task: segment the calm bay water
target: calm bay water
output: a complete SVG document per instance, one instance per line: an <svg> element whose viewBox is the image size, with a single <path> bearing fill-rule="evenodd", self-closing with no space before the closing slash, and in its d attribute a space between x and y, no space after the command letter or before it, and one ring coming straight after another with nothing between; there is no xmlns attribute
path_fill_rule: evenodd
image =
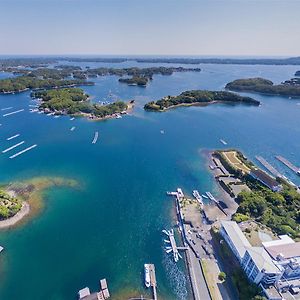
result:
<svg viewBox="0 0 300 300"><path fill-rule="evenodd" d="M261 155L298 184L300 180L273 157L279 153L300 166L300 109L299 100L273 96L251 95L262 102L262 107L216 105L205 107L180 108L163 113L144 112L142 108L145 102L167 95L174 95L189 89L223 89L226 83L237 78L262 76L277 83L292 77L299 66L266 66L202 65L202 73L176 73L171 76L156 76L147 88L133 87L118 83L115 76L97 78L95 86L83 87L97 102L111 93L123 100L136 99L136 106L132 116L101 122L92 122L82 119L70 121L68 117L56 118L28 113L29 93L5 96L0 96L0 108L12 106L16 109L26 108L25 112L7 117L0 116L0 146L2 150L24 139L27 145L38 144L37 148L13 160L8 159L9 153L0 155L0 182L8 182L39 176L60 176L77 179L81 184L81 189L52 188L44 193L45 208L39 215L20 227L0 232L0 244L6 248L0 256L0 299L18 299L21 294L23 299L75 299L78 289L88 286L93 290L98 290L98 279L107 277L112 296L121 295L124 290L137 294L147 294L143 287L143 263L152 261L156 266L158 282L158 291L161 299L189 299L189 294L183 264L176 266L164 252L161 230L172 226L172 201L165 196L165 190L173 190L180 185L188 193L193 189L218 191L214 181L206 167L206 162L202 150L225 147L219 142L220 137L227 141L229 147L239 148L254 161L254 155ZM80 64L84 66L108 66L120 67L136 65L132 62L118 64ZM96 129L100 135L97 145L90 144ZM6 138L18 133L22 135L10 143ZM138 64L138 66L151 66L151 64ZM74 132L70 131L71 126L76 126Z"/></svg>

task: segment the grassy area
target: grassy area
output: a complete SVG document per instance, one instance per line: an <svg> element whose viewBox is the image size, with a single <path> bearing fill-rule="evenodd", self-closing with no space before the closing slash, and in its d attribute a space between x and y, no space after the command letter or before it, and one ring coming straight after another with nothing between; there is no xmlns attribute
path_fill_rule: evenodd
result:
<svg viewBox="0 0 300 300"><path fill-rule="evenodd" d="M213 278L210 272L208 271L209 267L207 264L207 261L203 259L201 259L200 262L203 272L205 279L211 295L212 299L219 299L218 294L215 288L215 283Z"/></svg>

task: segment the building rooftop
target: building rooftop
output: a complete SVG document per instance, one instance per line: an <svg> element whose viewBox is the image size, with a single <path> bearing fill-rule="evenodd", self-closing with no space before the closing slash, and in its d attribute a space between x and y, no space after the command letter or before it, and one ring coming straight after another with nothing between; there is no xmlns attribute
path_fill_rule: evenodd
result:
<svg viewBox="0 0 300 300"><path fill-rule="evenodd" d="M259 270L264 270L268 273L280 273L280 271L277 267L273 262L273 261L269 255L263 247L250 247L246 249L253 261Z"/></svg>
<svg viewBox="0 0 300 300"><path fill-rule="evenodd" d="M281 255L286 259L300 257L300 242L297 242L293 243L278 245L266 247L266 250L270 255L273 259L275 259L279 256L277 255Z"/></svg>
<svg viewBox="0 0 300 300"><path fill-rule="evenodd" d="M295 243L295 241L287 235L280 235L278 240L274 240L265 242L262 242L262 244L265 248L267 247L280 245L284 245L288 244Z"/></svg>
<svg viewBox="0 0 300 300"><path fill-rule="evenodd" d="M251 170L251 174L253 175L263 182L269 187L276 187L280 185L275 179L262 170L260 169L253 169L255 170Z"/></svg>
<svg viewBox="0 0 300 300"><path fill-rule="evenodd" d="M251 247L251 245L236 222L232 221L222 221L221 224L224 229L230 238L232 242L237 250L241 258L242 257L243 257L246 251L246 247Z"/></svg>

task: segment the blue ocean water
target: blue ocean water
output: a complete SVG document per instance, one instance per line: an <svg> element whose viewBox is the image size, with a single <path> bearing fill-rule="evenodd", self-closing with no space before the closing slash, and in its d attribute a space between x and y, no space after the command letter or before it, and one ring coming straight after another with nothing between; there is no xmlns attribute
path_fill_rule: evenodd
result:
<svg viewBox="0 0 300 300"><path fill-rule="evenodd" d="M82 87L93 97L93 101L101 101L112 93L115 99L129 100L135 98L136 105L132 115L118 119L96 122L80 119L70 121L69 117L56 118L29 112L30 97L29 92L0 96L0 109L13 106L15 110L26 108L23 112L3 118L4 111L0 111L0 151L24 139L25 145L0 156L0 182L8 182L42 176L59 176L77 179L81 184L81 189L51 188L44 193L45 208L39 215L20 227L0 232L0 244L6 248L0 257L0 299L18 299L21 294L23 299L75 299L78 289L88 286L93 290L98 290L98 280L103 277L107 279L113 299L123 299L122 292L134 295L147 294L143 286L143 263L150 262L155 263L158 282L158 292L161 299L189 299L189 290L183 263L176 266L164 252L161 230L174 224L172 216L173 202L165 196L165 192L180 186L189 194L193 189L219 191L206 165L204 151L224 147L220 142L220 137L228 142L228 147L241 149L251 160L256 155L261 155L296 183L300 184L299 178L275 159L275 155L285 156L295 164L300 166L300 100L285 97L247 94L261 101L263 105L256 107L239 105L235 106L220 104L203 107L183 107L162 113L144 112L143 105L147 102L168 95L175 95L185 90L194 89L220 90L232 79L251 77L265 77L277 83L292 77L299 66L270 66L218 65L200 65L202 72L175 73L171 76L156 75L147 88L129 86L118 82L117 77L112 76L95 78L96 86ZM110 66L114 67L141 66L156 66L156 64L138 64L133 61L119 64L75 63L83 67ZM14 159L9 159L9 155L33 144L38 144L36 148ZM99 131L99 140L94 146L91 142L95 131ZM9 142L6 138L18 133L21 136ZM74 131L69 131L72 126L76 127ZM2 78L9 75L0 73Z"/></svg>

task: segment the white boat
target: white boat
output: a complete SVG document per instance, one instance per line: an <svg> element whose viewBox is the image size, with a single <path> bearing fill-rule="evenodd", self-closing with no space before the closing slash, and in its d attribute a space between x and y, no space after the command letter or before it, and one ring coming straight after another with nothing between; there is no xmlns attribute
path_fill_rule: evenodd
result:
<svg viewBox="0 0 300 300"><path fill-rule="evenodd" d="M144 269L145 285L148 289L150 286L150 273L149 264L144 264Z"/></svg>
<svg viewBox="0 0 300 300"><path fill-rule="evenodd" d="M69 130L74 131L76 127L73 126L73 127Z"/></svg>
<svg viewBox="0 0 300 300"><path fill-rule="evenodd" d="M220 138L220 142L224 145L227 145L227 142L225 140L221 139Z"/></svg>
<svg viewBox="0 0 300 300"><path fill-rule="evenodd" d="M197 190L193 190L193 195L197 201L198 201L201 206L203 205L203 201L202 197L198 191Z"/></svg>

